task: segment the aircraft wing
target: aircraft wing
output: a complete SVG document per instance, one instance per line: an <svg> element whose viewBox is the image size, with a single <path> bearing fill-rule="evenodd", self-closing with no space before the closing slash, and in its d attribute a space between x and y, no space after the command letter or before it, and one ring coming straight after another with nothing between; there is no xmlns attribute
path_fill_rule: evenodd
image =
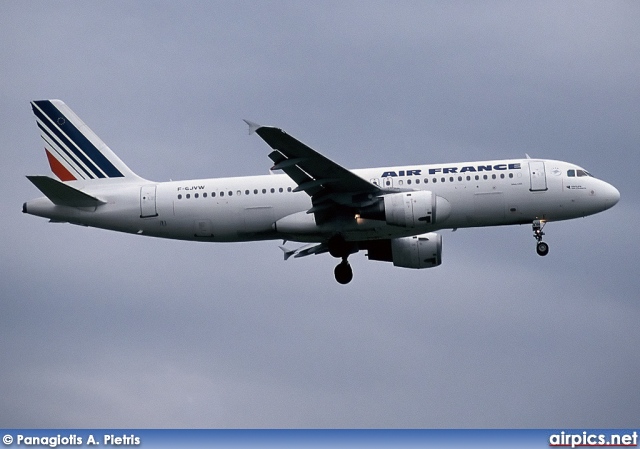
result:
<svg viewBox="0 0 640 449"><path fill-rule="evenodd" d="M295 191L304 191L311 196L324 192L349 193L380 193L379 187L361 178L350 171L317 152L280 129L273 127L261 126L248 122L251 131L256 132L274 151L268 155L275 164L271 169L282 170L291 177L298 186Z"/></svg>
<svg viewBox="0 0 640 449"><path fill-rule="evenodd" d="M296 191L305 191L312 199L314 207L307 212L316 214L316 218L323 218L318 216L317 212L341 206L346 207L354 207L364 199L368 199L383 193L380 188L355 174L312 149L280 129L273 127L263 126L244 120L250 126L250 132L255 132L274 150L268 155L274 162L272 169L284 171L297 185Z"/></svg>

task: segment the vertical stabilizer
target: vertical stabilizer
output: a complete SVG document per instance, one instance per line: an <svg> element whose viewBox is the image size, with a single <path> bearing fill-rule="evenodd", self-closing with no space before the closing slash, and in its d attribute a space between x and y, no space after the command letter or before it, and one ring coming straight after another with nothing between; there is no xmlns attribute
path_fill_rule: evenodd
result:
<svg viewBox="0 0 640 449"><path fill-rule="evenodd" d="M59 100L40 100L31 102L32 109L37 119L37 125L44 143L46 155L53 173L62 181L86 180L101 179L137 180L142 179L134 173L65 103Z"/></svg>

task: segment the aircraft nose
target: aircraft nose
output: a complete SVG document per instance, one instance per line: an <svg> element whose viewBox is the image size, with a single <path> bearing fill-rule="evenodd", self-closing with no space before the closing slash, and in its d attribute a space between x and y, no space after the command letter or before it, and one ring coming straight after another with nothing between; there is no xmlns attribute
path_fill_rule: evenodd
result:
<svg viewBox="0 0 640 449"><path fill-rule="evenodd" d="M607 209L612 207L619 202L620 198L620 192L613 185L606 183L605 187L602 195L605 201L606 210Z"/></svg>

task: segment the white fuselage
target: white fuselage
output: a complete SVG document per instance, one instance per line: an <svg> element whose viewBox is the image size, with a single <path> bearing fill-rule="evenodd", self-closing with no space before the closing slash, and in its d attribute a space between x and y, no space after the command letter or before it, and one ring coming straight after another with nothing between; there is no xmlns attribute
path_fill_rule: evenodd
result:
<svg viewBox="0 0 640 449"><path fill-rule="evenodd" d="M557 221L590 215L612 207L619 200L619 193L612 185L591 176L573 164L552 160L518 159L477 162L411 166L352 170L355 174L389 192L427 190L446 200L451 208L446 219L427 224L419 229L390 225L383 221L355 217L316 227L313 215L306 212L312 207L311 198L304 192L294 192L296 185L287 175L272 175L207 179L156 183L143 180L114 183L110 180L74 181L68 184L107 203L96 207L85 208L58 206L45 197L25 203L24 212L60 221L163 238L223 242L281 239L318 243L338 232L350 241L396 238L442 229L530 223L534 220Z"/></svg>

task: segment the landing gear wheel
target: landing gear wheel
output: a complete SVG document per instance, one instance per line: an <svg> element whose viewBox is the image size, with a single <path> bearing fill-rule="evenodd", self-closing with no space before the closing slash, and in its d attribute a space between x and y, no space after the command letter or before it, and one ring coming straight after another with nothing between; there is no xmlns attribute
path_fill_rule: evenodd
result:
<svg viewBox="0 0 640 449"><path fill-rule="evenodd" d="M536 250L539 256L543 256L547 255L549 251L549 247L547 243L543 242L542 239L545 234L542 230L544 228L545 222L541 220L534 220L532 226L534 237L538 243L537 242Z"/></svg>
<svg viewBox="0 0 640 449"><path fill-rule="evenodd" d="M338 265L337 265L334 271L335 278L337 282L344 285L349 283L353 278L353 272L351 267L349 263L345 260Z"/></svg>
<svg viewBox="0 0 640 449"><path fill-rule="evenodd" d="M549 247L547 243L540 241L537 245L536 250L538 254L538 255L543 256L547 255L549 251Z"/></svg>

